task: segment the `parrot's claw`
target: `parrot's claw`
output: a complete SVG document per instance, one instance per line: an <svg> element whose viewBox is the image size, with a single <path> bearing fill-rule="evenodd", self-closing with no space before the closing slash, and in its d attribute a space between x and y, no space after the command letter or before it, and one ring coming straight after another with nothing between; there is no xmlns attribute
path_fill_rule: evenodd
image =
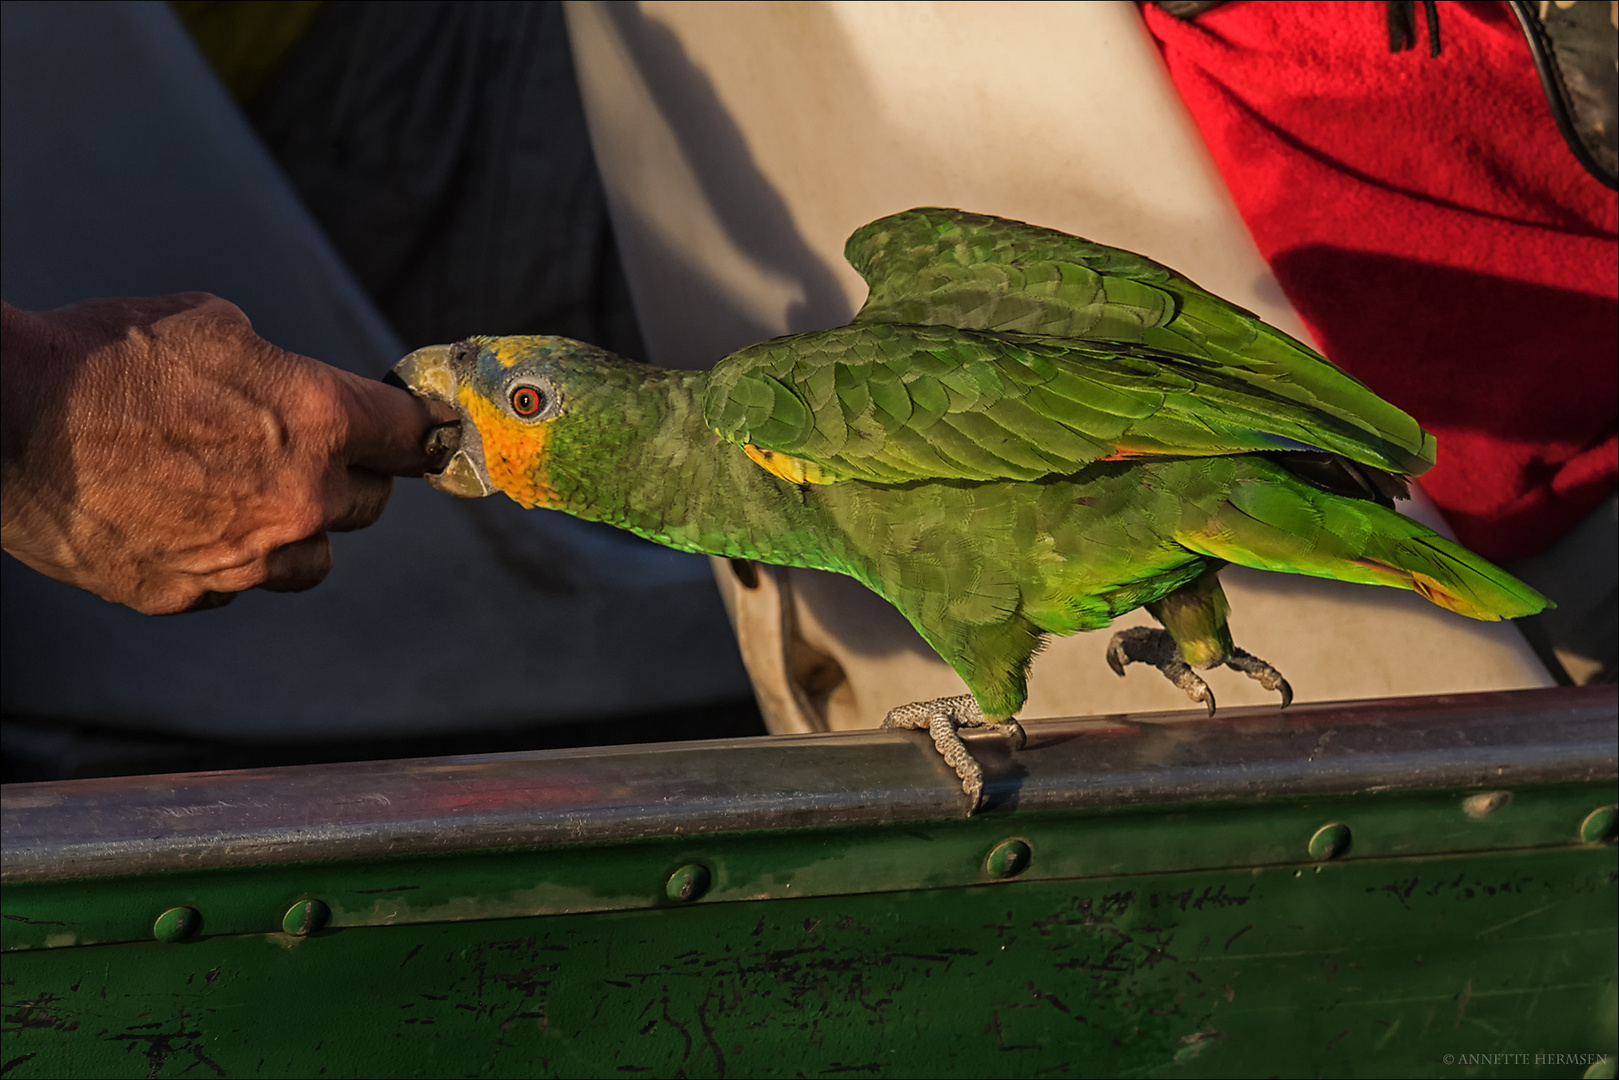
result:
<svg viewBox="0 0 1619 1080"><path fill-rule="evenodd" d="M1231 657L1225 661L1226 665L1258 681L1265 689L1280 692L1282 700L1281 708L1286 709L1293 701L1293 692L1289 684L1279 671L1267 662L1252 655L1240 648L1235 648Z"/></svg>
<svg viewBox="0 0 1619 1080"><path fill-rule="evenodd" d="M881 728L927 729L939 753L954 770L961 781L963 792L968 797L968 816L982 808L984 779L982 768L970 754L957 732L964 727L993 727L1005 730L1013 750L1022 749L1026 742L1026 732L1014 718L996 722L986 718L976 700L968 694L897 706L886 715Z"/></svg>
<svg viewBox="0 0 1619 1080"><path fill-rule="evenodd" d="M1192 698L1205 704L1211 716L1216 710L1214 695L1206 683L1183 659L1171 635L1165 630L1146 627L1131 627L1115 634L1107 649L1107 661L1116 674L1123 675L1125 664L1141 661L1154 666ZM1293 699L1293 692L1287 681L1275 667L1240 648L1234 648L1230 657L1223 661L1225 665L1254 679L1268 690L1279 691L1282 698L1281 708L1289 707Z"/></svg>
<svg viewBox="0 0 1619 1080"><path fill-rule="evenodd" d="M1133 662L1143 662L1155 667L1193 700L1204 703L1211 717L1217 708L1214 694L1207 684L1181 657L1177 646L1168 631L1147 627L1132 627L1117 632L1109 644L1107 651L1108 664L1121 677L1126 664Z"/></svg>

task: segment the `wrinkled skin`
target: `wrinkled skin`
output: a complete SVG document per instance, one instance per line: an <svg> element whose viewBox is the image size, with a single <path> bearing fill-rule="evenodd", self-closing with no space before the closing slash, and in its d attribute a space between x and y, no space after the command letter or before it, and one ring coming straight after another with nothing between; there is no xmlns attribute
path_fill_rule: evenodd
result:
<svg viewBox="0 0 1619 1080"><path fill-rule="evenodd" d="M376 521L388 503L392 476L420 476L438 467L421 449L426 431L454 413L398 390L278 348L254 334L248 319L234 304L206 294L94 300L42 314L4 306L3 550L44 574L153 615L221 606L246 588L298 591L318 584L332 568L329 532L362 528Z"/></svg>

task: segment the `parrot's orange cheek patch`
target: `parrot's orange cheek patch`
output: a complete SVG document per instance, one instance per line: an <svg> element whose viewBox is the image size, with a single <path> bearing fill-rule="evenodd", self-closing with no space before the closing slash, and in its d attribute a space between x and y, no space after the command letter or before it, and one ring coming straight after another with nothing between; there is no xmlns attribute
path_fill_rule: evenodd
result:
<svg viewBox="0 0 1619 1080"><path fill-rule="evenodd" d="M557 501L556 493L547 485L546 446L549 430L549 423L523 423L511 417L474 392L464 389L458 397L481 437L486 471L493 486L526 508L552 507Z"/></svg>

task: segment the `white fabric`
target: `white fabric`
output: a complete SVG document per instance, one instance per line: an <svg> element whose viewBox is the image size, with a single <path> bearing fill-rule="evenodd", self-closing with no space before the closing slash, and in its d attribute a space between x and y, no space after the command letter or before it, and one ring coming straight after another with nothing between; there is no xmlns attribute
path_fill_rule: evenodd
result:
<svg viewBox="0 0 1619 1080"><path fill-rule="evenodd" d="M918 205L950 206L1030 221L1145 253L1301 337L1303 328L1250 240L1131 3L970 3L612 4L572 0L568 22L594 144L651 360L672 366L701 367L757 339L845 323L864 298L864 284L840 257L846 235L870 219ZM1282 668L1302 701L1547 686L1551 678L1512 625L1474 623L1405 592L1233 569L1223 573L1237 643ZM850 580L794 569L745 591L721 563L717 567L769 725L777 731L873 726L895 704L963 692L961 683L893 609ZM1054 639L1036 662L1025 717L1185 709L1191 703L1156 672L1136 666L1118 680L1102 660L1108 633ZM1208 678L1221 705L1271 702L1276 697L1224 668ZM1405 511L1436 525L1432 506L1419 496ZM1152 622L1140 611L1115 626Z"/></svg>

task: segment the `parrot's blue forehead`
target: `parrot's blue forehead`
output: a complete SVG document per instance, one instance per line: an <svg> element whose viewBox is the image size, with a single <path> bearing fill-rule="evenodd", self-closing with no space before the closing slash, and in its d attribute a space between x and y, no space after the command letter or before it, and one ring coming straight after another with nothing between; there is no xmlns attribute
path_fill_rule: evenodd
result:
<svg viewBox="0 0 1619 1080"><path fill-rule="evenodd" d="M503 381L508 373L554 367L560 354L567 352L565 345L574 344L567 339L551 336L514 336L494 338L473 338L464 343L465 348L475 351L475 371L480 380Z"/></svg>
<svg viewBox="0 0 1619 1080"><path fill-rule="evenodd" d="M554 335L495 337L477 337L469 339L456 348L465 350L460 362L470 365L472 381L483 389L490 390L504 386L519 375L540 376L561 380L600 371L604 365L615 366L620 362L608 352L587 343Z"/></svg>

